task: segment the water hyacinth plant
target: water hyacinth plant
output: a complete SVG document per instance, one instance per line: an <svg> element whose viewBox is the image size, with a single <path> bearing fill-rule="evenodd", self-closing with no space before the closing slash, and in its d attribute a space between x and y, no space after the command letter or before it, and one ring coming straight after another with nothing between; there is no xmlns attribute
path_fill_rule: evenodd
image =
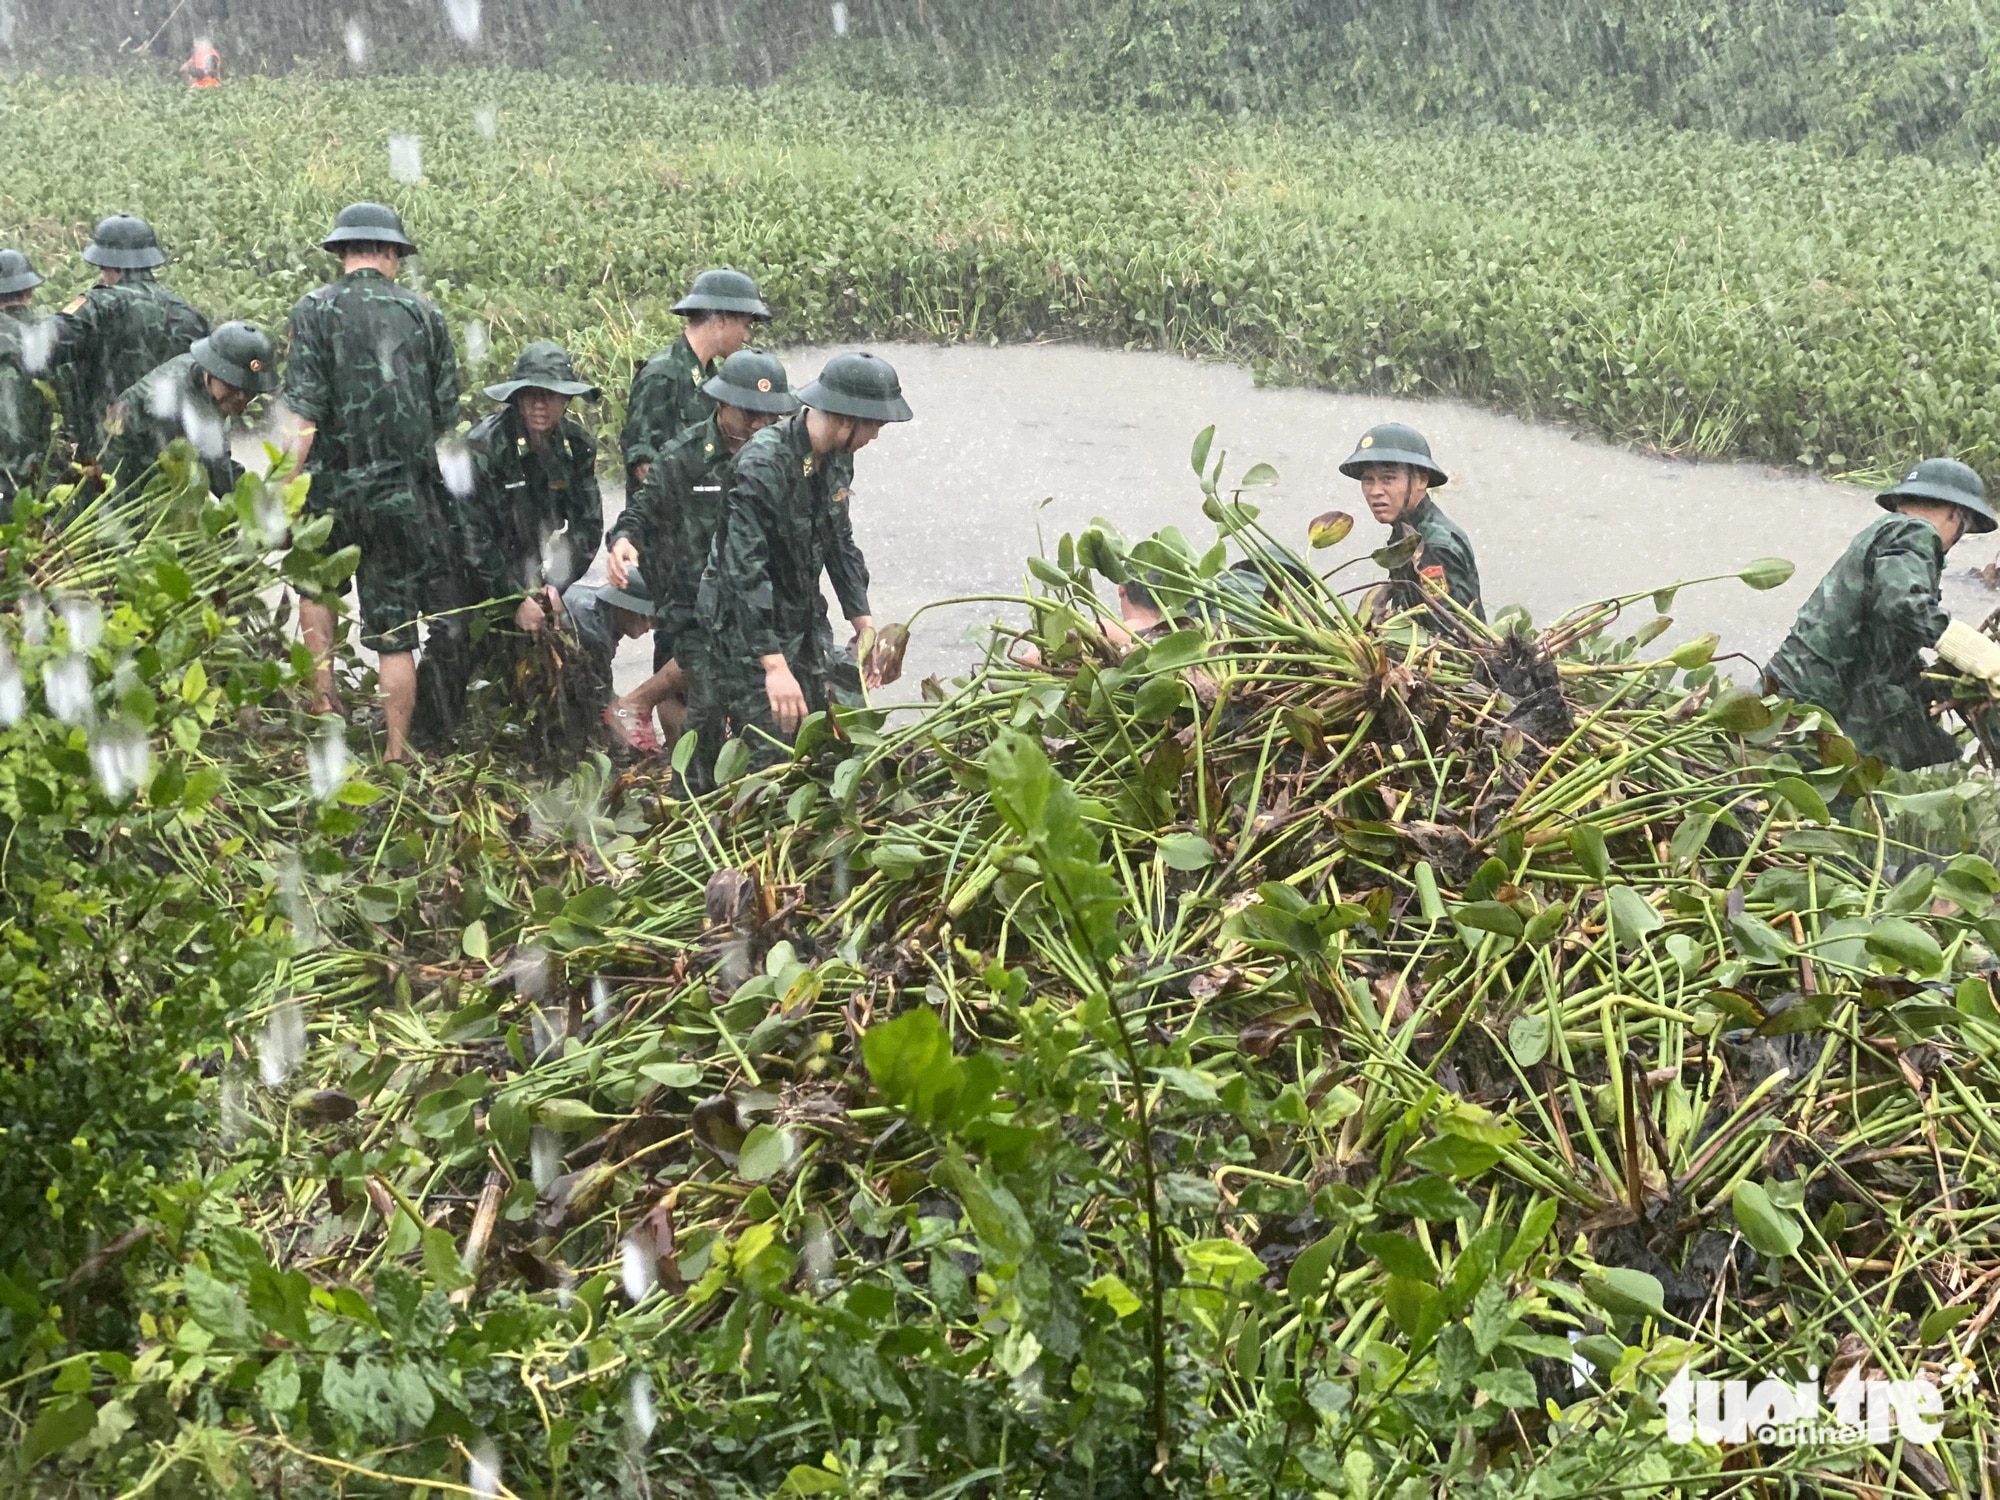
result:
<svg viewBox="0 0 2000 1500"><path fill-rule="evenodd" d="M152 1169L79 1108L72 1154L7 1155L49 1203L90 1191L65 1233L10 1246L0 1360L19 1463L45 1488L703 1494L1452 1494L1657 1492L1758 1482L1975 1491L1990 1430L1991 1147L1997 870L1978 854L1921 860L1893 832L1921 812L1817 715L1728 683L1704 639L1661 656L1617 621L1652 595L1587 606L1550 625L1382 610L1263 530L1203 436L1196 467L1214 538L1065 536L978 667L913 711L837 710L804 726L793 762L684 801L666 767L524 787L475 757L390 777L333 768L263 600L279 574L325 588L345 561L238 546L265 487L163 517L137 548L31 502L8 532L9 645L30 697L0 745L12 858L52 873L5 885L10 953L42 952L115 1028L137 994L157 996L150 1034L198 1065L174 1072ZM1930 1377L1951 1391L1939 1440L1811 1449L1671 1443L1658 1395L1683 1367L1709 1378ZM116 652L133 668L116 708L148 726L154 765L141 791L106 788L41 686L69 635L18 628L29 592L99 606L92 670L105 719ZM100 1041L36 995L21 957L9 975L8 1130L29 1119L27 1050L86 1075ZM1114 644L1096 588L1143 569L1174 621L1142 644ZM1790 568L1766 559L1709 586L1774 587Z"/></svg>

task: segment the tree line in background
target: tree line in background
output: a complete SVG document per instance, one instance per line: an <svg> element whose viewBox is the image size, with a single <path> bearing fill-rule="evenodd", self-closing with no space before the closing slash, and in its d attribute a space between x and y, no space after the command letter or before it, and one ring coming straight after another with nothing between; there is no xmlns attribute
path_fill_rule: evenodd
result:
<svg viewBox="0 0 2000 1500"><path fill-rule="evenodd" d="M403 72L463 64L540 68L624 79L762 85L799 75L953 102L1031 90L1057 104L1170 111L1354 113L1385 121L1456 119L1521 126L1557 119L1650 121L1752 137L1819 138L1839 149L1977 156L2000 135L1993 0L1393 0L747 0L700 0L667 8L644 0L356 0L345 6L304 6L281 0L3 0L0 27L13 68L98 68L136 60L162 66L185 55L197 35L211 35L236 71ZM350 46L350 25L365 43L360 62Z"/></svg>

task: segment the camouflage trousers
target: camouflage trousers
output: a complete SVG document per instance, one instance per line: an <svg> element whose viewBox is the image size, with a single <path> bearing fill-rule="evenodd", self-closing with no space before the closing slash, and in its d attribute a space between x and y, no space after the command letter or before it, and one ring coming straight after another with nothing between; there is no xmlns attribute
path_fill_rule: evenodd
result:
<svg viewBox="0 0 2000 1500"><path fill-rule="evenodd" d="M688 707L683 732L697 735L695 754L688 767L689 790L699 793L714 789L713 767L721 748L733 739L742 738L750 750L750 767L757 770L788 760L796 734L783 732L773 715L762 663L697 624L679 633L675 655L685 675ZM818 650L787 659L811 715L833 706L858 707L866 703L857 666L850 654L821 643Z"/></svg>

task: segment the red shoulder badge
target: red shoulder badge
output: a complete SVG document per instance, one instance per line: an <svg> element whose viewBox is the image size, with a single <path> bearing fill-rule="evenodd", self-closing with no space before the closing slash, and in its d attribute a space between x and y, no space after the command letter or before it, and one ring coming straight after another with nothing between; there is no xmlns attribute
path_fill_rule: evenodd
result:
<svg viewBox="0 0 2000 1500"><path fill-rule="evenodd" d="M1434 594L1443 595L1449 592L1445 568L1441 565L1434 564L1421 567L1419 574L1425 588Z"/></svg>

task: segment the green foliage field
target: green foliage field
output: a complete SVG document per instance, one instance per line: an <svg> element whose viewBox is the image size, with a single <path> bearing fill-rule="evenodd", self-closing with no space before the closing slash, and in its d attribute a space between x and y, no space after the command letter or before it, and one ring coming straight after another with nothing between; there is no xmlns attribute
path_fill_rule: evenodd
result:
<svg viewBox="0 0 2000 1500"><path fill-rule="evenodd" d="M423 273L457 325L484 321L497 360L536 335L567 337L610 389L678 327L665 311L692 268L727 261L755 271L779 310L778 339L1071 337L1240 360L1279 380L1468 397L1532 415L1559 416L1662 449L1858 469L1890 469L1917 452L1952 451L1978 465L2000 453L2000 414L1986 398L1996 330L1991 290L2000 235L1991 168L1818 155L1808 147L1734 144L1711 136L1437 131L1374 134L1307 120L1255 125L935 107L835 89L673 91L495 73L416 81L327 84L242 82L213 97L127 85L23 80L0 88L13 165L0 184L0 218L54 274L47 302L86 279L73 253L100 212L129 207L153 217L179 261L170 275L210 311L274 322L330 268L312 244L342 202L365 193L398 202L426 250ZM389 177L389 136L421 138L425 180L408 187ZM481 109L497 109L496 139L481 134Z"/></svg>

